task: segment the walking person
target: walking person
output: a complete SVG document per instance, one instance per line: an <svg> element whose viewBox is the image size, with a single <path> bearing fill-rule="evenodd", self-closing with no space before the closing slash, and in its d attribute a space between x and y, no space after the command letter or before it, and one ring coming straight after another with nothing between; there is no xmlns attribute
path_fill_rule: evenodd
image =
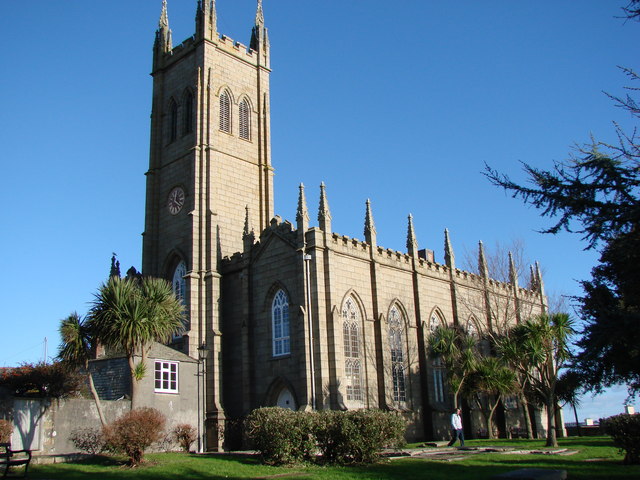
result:
<svg viewBox="0 0 640 480"><path fill-rule="evenodd" d="M462 423L461 413L461 409L457 408L451 416L452 438L448 445L449 446L453 446L456 440L460 439L460 446L463 447L464 445L464 435Z"/></svg>

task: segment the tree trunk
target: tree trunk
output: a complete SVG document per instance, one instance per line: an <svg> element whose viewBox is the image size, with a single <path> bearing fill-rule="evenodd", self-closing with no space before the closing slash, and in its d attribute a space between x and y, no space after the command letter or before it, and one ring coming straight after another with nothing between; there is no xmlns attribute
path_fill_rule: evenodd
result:
<svg viewBox="0 0 640 480"><path fill-rule="evenodd" d="M547 424L547 437L546 446L554 447L558 446L556 435L555 422L555 404L553 396L552 396L546 400Z"/></svg>
<svg viewBox="0 0 640 480"><path fill-rule="evenodd" d="M106 426L106 421L104 415L100 399L96 390L92 375L87 366L88 377L90 390L95 402L99 417L102 427Z"/></svg>
<svg viewBox="0 0 640 480"><path fill-rule="evenodd" d="M131 389L131 410L137 409L138 405L138 391L139 383L135 375L135 357L131 354L128 359L130 369Z"/></svg>
<svg viewBox="0 0 640 480"><path fill-rule="evenodd" d="M581 437L582 435L581 429L577 413L576 404L577 403L573 402L571 404L573 408L576 425L577 431L578 436Z"/></svg>
<svg viewBox="0 0 640 480"><path fill-rule="evenodd" d="M528 439L533 439L533 432L530 413L529 412L528 401L523 393L520 397L526 429Z"/></svg>
<svg viewBox="0 0 640 480"><path fill-rule="evenodd" d="M496 409L500 402L500 398L499 396L496 400L496 401L492 408L489 403L490 409L488 417L487 415L487 420L488 438L490 439L494 439L492 424L493 424L493 417Z"/></svg>

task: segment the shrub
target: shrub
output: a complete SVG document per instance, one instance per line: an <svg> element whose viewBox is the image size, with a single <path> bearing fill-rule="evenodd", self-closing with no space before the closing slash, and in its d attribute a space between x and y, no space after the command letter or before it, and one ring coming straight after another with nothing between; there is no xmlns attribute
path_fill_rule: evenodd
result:
<svg viewBox="0 0 640 480"><path fill-rule="evenodd" d="M68 370L62 362L54 362L50 364L40 362L36 364L25 363L17 367L3 369L0 373L0 386L6 389L13 395L25 397L52 398L60 398L77 394L81 389L83 383L81 377L77 372Z"/></svg>
<svg viewBox="0 0 640 480"><path fill-rule="evenodd" d="M398 447L404 444L405 420L399 415L378 410L334 411L329 410L312 413L296 412L276 407L256 409L246 418L245 425L247 436L253 441L255 449L259 451L266 463L277 464L291 463L311 458L316 448L320 450L326 463L369 463L377 460L381 449L385 447Z"/></svg>
<svg viewBox="0 0 640 480"><path fill-rule="evenodd" d="M93 428L80 428L72 431L69 439L80 451L95 455L99 454L105 450L105 438L101 429Z"/></svg>
<svg viewBox="0 0 640 480"><path fill-rule="evenodd" d="M190 449L192 444L197 440L197 432L196 428L191 425L187 424L178 424L172 429L171 434L172 439L176 441L180 446L184 452L188 453Z"/></svg>
<svg viewBox="0 0 640 480"><path fill-rule="evenodd" d="M163 439L163 431L166 421L165 416L157 410L152 408L144 407L132 410L104 428L104 434L107 446L111 449L124 453L129 456L129 462L132 467L142 463L145 450L154 443Z"/></svg>
<svg viewBox="0 0 640 480"><path fill-rule="evenodd" d="M7 420L0 419L0 443L10 443L10 439L13 431L13 426L11 422Z"/></svg>
<svg viewBox="0 0 640 480"><path fill-rule="evenodd" d="M406 426L404 419L400 416L394 413L377 410L358 410L345 412L337 411L322 411L317 413L314 425L314 435L324 460L329 463L370 463L377 460L381 449L387 447L401 447L404 443L404 433Z"/></svg>
<svg viewBox="0 0 640 480"><path fill-rule="evenodd" d="M291 410L278 407L268 407L253 410L244 422L247 435L261 455L264 462L270 464L285 464L298 462L310 458L315 447L315 443L312 433L312 414L301 412L295 412Z"/></svg>
<svg viewBox="0 0 640 480"><path fill-rule="evenodd" d="M625 452L624 464L640 464L640 415L621 414L600 420L600 425L606 434L611 436L615 445Z"/></svg>

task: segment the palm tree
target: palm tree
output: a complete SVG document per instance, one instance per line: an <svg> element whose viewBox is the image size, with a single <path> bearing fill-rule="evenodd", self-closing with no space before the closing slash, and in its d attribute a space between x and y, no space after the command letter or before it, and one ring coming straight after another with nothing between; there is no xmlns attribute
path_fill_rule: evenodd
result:
<svg viewBox="0 0 640 480"><path fill-rule="evenodd" d="M516 392L519 388L515 372L506 366L501 359L494 357L484 357L478 361L474 370L470 376L467 385L467 391L471 393L473 398L485 417L487 430L488 438L493 439L493 417L497 407L505 396ZM487 407L485 409L479 395L483 395L486 400Z"/></svg>
<svg viewBox="0 0 640 480"><path fill-rule="evenodd" d="M525 376L534 394L544 401L547 415L547 446L557 446L555 423L556 401L556 387L558 379L558 372L570 358L569 345L569 339L574 333L573 322L567 314L557 313L551 315L545 314L539 315L513 328L509 334L498 342L498 352L511 366Z"/></svg>
<svg viewBox="0 0 640 480"><path fill-rule="evenodd" d="M87 375L90 390L95 402L101 424L104 427L106 423L99 396L96 390L91 371L89 367L89 361L92 355L92 351L95 346L94 338L87 321L74 312L61 321L59 330L62 341L59 347L58 358L69 366L74 368L81 367Z"/></svg>
<svg viewBox="0 0 640 480"><path fill-rule="evenodd" d="M146 374L146 361L149 350L153 342L166 342L171 340L172 336L181 332L183 328L183 305L173 292L170 284L164 280L145 276L142 280L131 278L122 279L113 275L99 290L94 299L89 315L91 325L98 340L106 347L123 352L127 356L131 378L132 410L138 407L138 397L139 383ZM140 356L142 361L135 363L135 356Z"/></svg>
<svg viewBox="0 0 640 480"><path fill-rule="evenodd" d="M436 328L434 332L430 335L428 340L432 355L441 359L445 367L447 381L454 395L454 400L455 408L459 407L459 396L469 375L475 368L477 355L475 338L457 328L441 325Z"/></svg>

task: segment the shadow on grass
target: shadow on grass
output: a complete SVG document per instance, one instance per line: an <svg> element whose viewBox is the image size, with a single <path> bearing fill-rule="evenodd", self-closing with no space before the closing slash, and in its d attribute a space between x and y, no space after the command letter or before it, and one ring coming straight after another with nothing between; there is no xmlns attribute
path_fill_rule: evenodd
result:
<svg viewBox="0 0 640 480"><path fill-rule="evenodd" d="M571 480L591 480L604 479L611 480L640 478L640 466L623 466L617 458L608 458L602 461L588 462L575 456L521 455L514 456L495 454L472 455L460 461L451 462L414 458L406 458L365 466L334 467L314 465L297 465L289 467L274 467L261 464L259 456L246 454L221 454L189 455L177 454L148 454L148 463L140 467L132 468L124 466L124 460L110 457L95 457L70 464L36 465L30 478L53 480L81 480L98 478L102 480L175 480L234 479L238 480L255 479L312 480L352 480L367 479L390 480L410 479L453 480L469 479L478 480L490 479L494 475L523 468L566 469ZM592 443L583 441L575 446L612 446L603 439L594 439ZM565 439L562 446L568 446Z"/></svg>

